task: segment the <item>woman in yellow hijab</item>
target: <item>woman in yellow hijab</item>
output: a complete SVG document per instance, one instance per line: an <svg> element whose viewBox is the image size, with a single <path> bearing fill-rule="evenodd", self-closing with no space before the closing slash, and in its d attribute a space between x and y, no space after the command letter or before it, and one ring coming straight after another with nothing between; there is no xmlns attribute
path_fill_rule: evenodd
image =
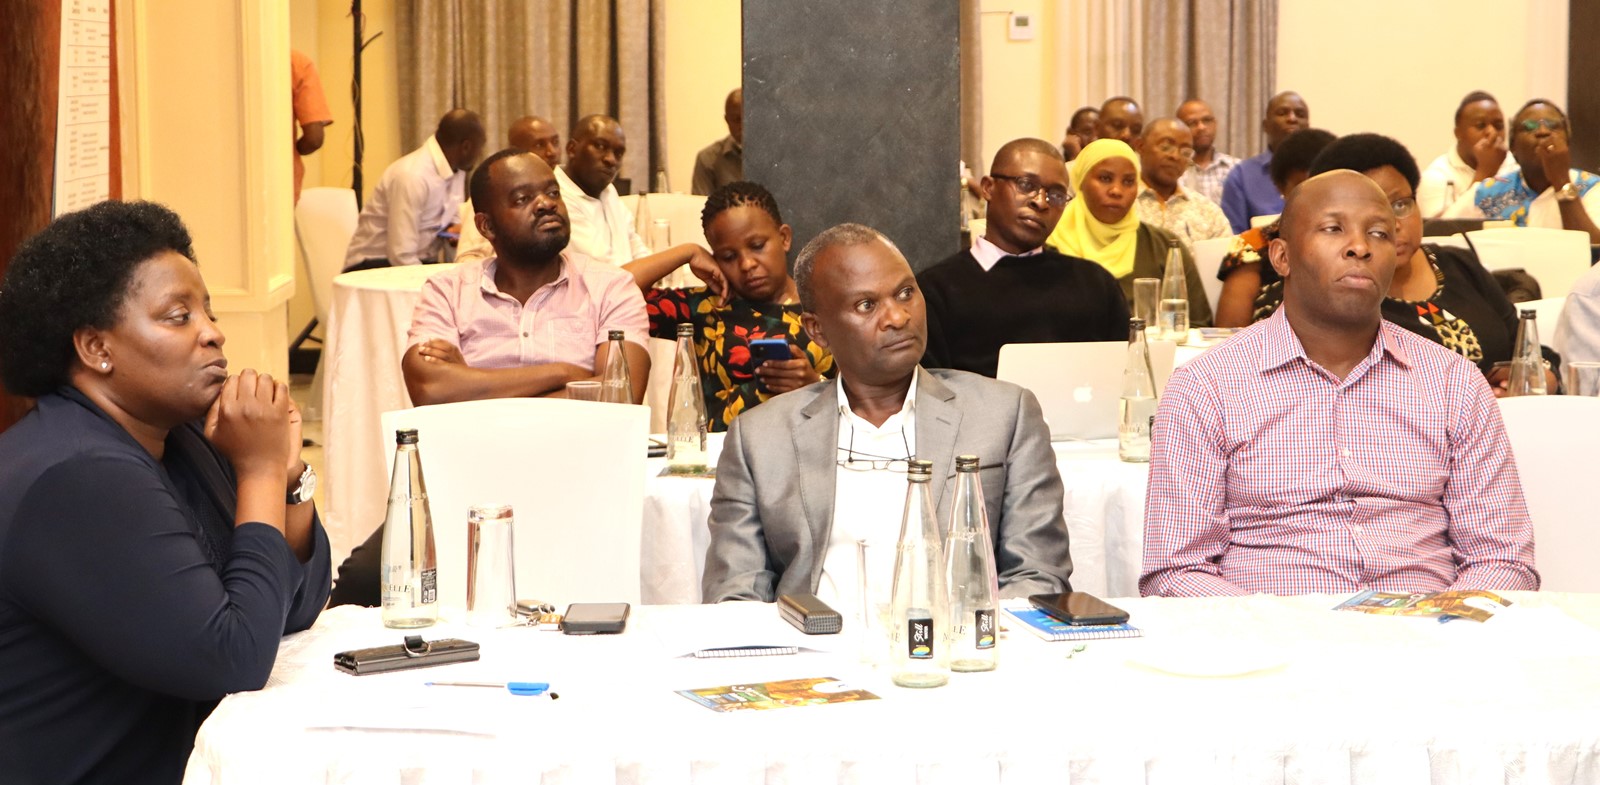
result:
<svg viewBox="0 0 1600 785"><path fill-rule="evenodd" d="M1168 248L1178 248L1183 257L1188 291L1190 323L1195 326L1210 326L1213 313L1189 250L1171 233L1140 221L1133 205L1141 186L1139 157L1124 141L1102 138L1086 146L1069 166L1069 176L1076 198L1069 202L1047 244L1064 254L1094 261L1113 273L1131 304L1133 278L1163 277Z"/></svg>

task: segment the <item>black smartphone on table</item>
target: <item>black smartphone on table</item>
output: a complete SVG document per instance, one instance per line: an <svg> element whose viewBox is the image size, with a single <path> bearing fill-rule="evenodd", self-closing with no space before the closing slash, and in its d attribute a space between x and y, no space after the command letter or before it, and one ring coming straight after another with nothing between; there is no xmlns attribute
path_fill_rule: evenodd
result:
<svg viewBox="0 0 1600 785"><path fill-rule="evenodd" d="M1067 624L1076 626L1122 624L1130 620L1128 613L1090 594L1083 592L1068 592L1064 593L1031 595L1028 599L1035 607L1050 616Z"/></svg>

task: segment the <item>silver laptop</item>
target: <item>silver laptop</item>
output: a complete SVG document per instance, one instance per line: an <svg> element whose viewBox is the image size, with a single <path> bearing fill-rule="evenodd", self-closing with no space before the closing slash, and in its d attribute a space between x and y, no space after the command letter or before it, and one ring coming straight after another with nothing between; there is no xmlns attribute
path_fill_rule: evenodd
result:
<svg viewBox="0 0 1600 785"><path fill-rule="evenodd" d="M1102 342L1008 344L1001 347L996 378L1020 385L1032 391L1039 400L1053 440L1113 438L1118 434L1118 408L1127 349L1126 341ZM1162 390L1173 368L1176 345L1170 341L1150 341L1151 361L1158 393Z"/></svg>

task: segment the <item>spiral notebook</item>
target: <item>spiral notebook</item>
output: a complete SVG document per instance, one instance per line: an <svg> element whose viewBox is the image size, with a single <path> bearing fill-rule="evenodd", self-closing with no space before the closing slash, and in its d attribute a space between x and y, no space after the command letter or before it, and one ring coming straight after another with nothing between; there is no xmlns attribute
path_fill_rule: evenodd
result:
<svg viewBox="0 0 1600 785"><path fill-rule="evenodd" d="M724 658L787 655L797 654L800 648L796 646L778 646L751 645L743 646L701 649L691 653L696 658Z"/></svg>
<svg viewBox="0 0 1600 785"><path fill-rule="evenodd" d="M1050 641L1074 641L1142 637L1143 631L1127 623L1108 625L1069 625L1031 606L1011 605L1001 605L1005 619L1014 622L1006 627L1013 628L1022 627L1039 638Z"/></svg>

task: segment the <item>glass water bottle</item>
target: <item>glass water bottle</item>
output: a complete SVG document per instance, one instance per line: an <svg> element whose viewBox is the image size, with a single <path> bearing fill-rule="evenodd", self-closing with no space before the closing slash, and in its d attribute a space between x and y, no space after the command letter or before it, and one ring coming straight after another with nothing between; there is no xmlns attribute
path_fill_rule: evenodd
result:
<svg viewBox="0 0 1600 785"><path fill-rule="evenodd" d="M1540 341L1539 341L1535 309L1521 309L1511 365L1507 396L1545 395L1548 391Z"/></svg>
<svg viewBox="0 0 1600 785"><path fill-rule="evenodd" d="M707 469L706 439L708 419L693 348L694 325L685 323L678 325L674 367L668 406L668 467L671 474L704 474Z"/></svg>
<svg viewBox="0 0 1600 785"><path fill-rule="evenodd" d="M1148 462L1150 458L1151 435L1150 424L1156 411L1157 401L1145 326L1142 318L1130 318L1129 335L1119 409L1119 458L1126 462Z"/></svg>
<svg viewBox="0 0 1600 785"><path fill-rule="evenodd" d="M608 356L601 378L602 385L601 401L605 402L630 404L634 402L630 373L624 346L624 330L608 330Z"/></svg>
<svg viewBox="0 0 1600 785"><path fill-rule="evenodd" d="M980 477L980 464L977 456L963 455L956 458L956 485L951 520L945 544L949 598L951 669L958 672L989 671L997 667L998 613L997 570Z"/></svg>
<svg viewBox="0 0 1600 785"><path fill-rule="evenodd" d="M944 686L949 680L948 623L948 600L944 562L934 504L929 487L932 470L931 461L912 459L908 468L908 487L894 570L889 662L892 682L898 686L922 688Z"/></svg>
<svg viewBox="0 0 1600 785"><path fill-rule="evenodd" d="M433 528L418 450L418 433L414 428L396 431L396 448L383 535L381 561L382 599L382 617L385 627L405 629L428 627L438 619L437 560Z"/></svg>
<svg viewBox="0 0 1600 785"><path fill-rule="evenodd" d="M1187 284L1182 252L1177 246L1168 249L1164 275L1162 281L1158 314L1160 338L1180 342L1187 340L1189 328L1189 308Z"/></svg>

